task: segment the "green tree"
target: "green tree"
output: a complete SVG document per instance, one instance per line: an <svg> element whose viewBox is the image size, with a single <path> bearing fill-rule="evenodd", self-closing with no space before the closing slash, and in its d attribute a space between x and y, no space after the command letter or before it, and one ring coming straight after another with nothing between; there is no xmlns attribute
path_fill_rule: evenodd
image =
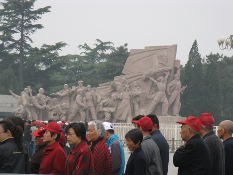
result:
<svg viewBox="0 0 233 175"><path fill-rule="evenodd" d="M17 75L19 75L19 81L21 90L23 88L24 80L23 67L25 63L25 59L28 55L28 52L31 47L30 43L33 42L29 35L36 33L35 31L44 27L40 24L34 23L39 19L40 19L43 14L49 12L50 6L45 7L34 10L34 4L37 0L5 0L5 2L2 2L1 5L4 9L0 9L0 17L1 22L0 27L0 41L3 45L5 49L9 51L9 53L17 53L18 55L15 60L18 65L19 63L19 71Z"/></svg>
<svg viewBox="0 0 233 175"><path fill-rule="evenodd" d="M181 77L181 80L183 85L187 85L185 92L181 97L181 104L182 104L180 113L182 116L197 115L205 111L205 105L206 101L205 100L205 96L204 92L205 92L203 71L202 62L201 56L198 50L198 45L196 40L195 40L189 53L189 58L187 63L184 68L184 73Z"/></svg>
<svg viewBox="0 0 233 175"><path fill-rule="evenodd" d="M220 83L220 73L221 75L220 67L221 55L219 54L211 54L207 56L206 61L207 62L203 65L204 73L205 93L206 105L205 104L206 109L206 112L208 112L212 114L216 120L216 122L219 122L221 120L222 108L222 97Z"/></svg>
<svg viewBox="0 0 233 175"><path fill-rule="evenodd" d="M222 97L222 112L221 114L224 119L228 119L233 120L233 57L227 57L225 56L220 63L220 67L219 70L221 70L219 74L220 84L221 91ZM216 101L219 101L219 99L216 99Z"/></svg>
<svg viewBox="0 0 233 175"><path fill-rule="evenodd" d="M106 61L99 64L98 70L99 74L99 77L101 81L100 83L108 82L113 80L114 77L121 75L126 61L129 55L127 44L123 44L125 45L115 48L114 49L111 53L106 56Z"/></svg>
<svg viewBox="0 0 233 175"><path fill-rule="evenodd" d="M69 78L67 74L67 68L69 63L69 59L65 56L59 56L58 51L62 49L62 48L66 46L66 44L62 42L60 42L53 45L45 45L45 44L40 48L31 48L29 51L30 58L26 58L26 61L24 69L25 75L25 81L26 85L30 85L31 86L33 90L37 90L42 87L48 92L53 91L59 89L55 87L61 87L63 82L64 83L68 83L67 82Z"/></svg>

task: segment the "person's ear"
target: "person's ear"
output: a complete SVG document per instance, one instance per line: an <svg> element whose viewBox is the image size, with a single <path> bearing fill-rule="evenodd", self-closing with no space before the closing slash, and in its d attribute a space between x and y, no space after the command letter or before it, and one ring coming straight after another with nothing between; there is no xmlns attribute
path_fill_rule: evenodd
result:
<svg viewBox="0 0 233 175"><path fill-rule="evenodd" d="M57 137L57 134L55 134L51 137L54 139L58 138Z"/></svg>

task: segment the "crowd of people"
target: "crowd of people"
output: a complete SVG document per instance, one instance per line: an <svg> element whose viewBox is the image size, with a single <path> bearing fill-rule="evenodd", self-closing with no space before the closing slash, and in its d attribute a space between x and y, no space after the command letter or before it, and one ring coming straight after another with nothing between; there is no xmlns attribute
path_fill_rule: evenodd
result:
<svg viewBox="0 0 233 175"><path fill-rule="evenodd" d="M40 121L26 122L18 117L7 117L0 122L0 173L35 174L54 174L77 175L168 175L169 151L169 146L167 141L159 130L159 121L156 115L149 114L145 116L141 115L136 116L131 120L135 127L126 133L125 138L125 143L128 149L131 153L128 160L125 159L124 145L115 132L112 124L108 122L102 122L98 120L94 120L87 123L77 122L70 123L51 121L45 123ZM180 134L184 144L177 149L174 154L173 161L174 166L178 167L178 175L232 175L233 171L231 164L233 160L233 122L229 120L225 120L220 123L216 135L214 131L214 118L208 113L203 113L200 117L190 116L186 119L182 121L177 121L181 126Z"/></svg>

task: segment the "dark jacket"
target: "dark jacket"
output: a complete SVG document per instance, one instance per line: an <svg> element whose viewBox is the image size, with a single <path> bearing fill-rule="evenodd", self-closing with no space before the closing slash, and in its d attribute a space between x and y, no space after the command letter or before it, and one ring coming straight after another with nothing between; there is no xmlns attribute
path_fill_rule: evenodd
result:
<svg viewBox="0 0 233 175"><path fill-rule="evenodd" d="M47 146L43 146L37 149L32 157L30 164L30 173L33 174L39 174L40 162L41 164L43 152L46 147Z"/></svg>
<svg viewBox="0 0 233 175"><path fill-rule="evenodd" d="M173 158L173 162L176 167L178 167L178 175L211 175L211 172L212 168L210 158L211 160L211 158L209 150L204 142L200 137L199 135L196 135L186 142L185 146L182 146L176 150L176 151Z"/></svg>
<svg viewBox="0 0 233 175"><path fill-rule="evenodd" d="M40 165L39 174L64 174L65 168L66 155L65 154L63 149L58 142L55 142L48 146L47 146L43 152L42 160Z"/></svg>
<svg viewBox="0 0 233 175"><path fill-rule="evenodd" d="M222 143L224 144L225 156L225 175L233 175L233 137L231 137L227 139Z"/></svg>
<svg viewBox="0 0 233 175"><path fill-rule="evenodd" d="M0 147L0 173L11 173L24 174L26 171L26 155L23 150L19 150L19 149L15 142L13 138L11 138L1 142Z"/></svg>
<svg viewBox="0 0 233 175"><path fill-rule="evenodd" d="M94 163L91 151L89 147L86 142L87 141L81 141L75 148L74 146L67 158L66 162L65 175L95 175L94 170Z"/></svg>
<svg viewBox="0 0 233 175"><path fill-rule="evenodd" d="M133 152L131 154L128 160L126 167L125 175L145 175L146 173L146 158L144 152L143 152L141 147L140 147Z"/></svg>
<svg viewBox="0 0 233 175"><path fill-rule="evenodd" d="M203 139L208 148L209 148L211 156L212 167L213 167L212 171L212 175L225 175L225 156L224 147L222 142L219 138L214 132L215 131L211 131L203 137Z"/></svg>
<svg viewBox="0 0 233 175"><path fill-rule="evenodd" d="M151 137L156 143L159 148L161 157L163 171L163 175L167 175L168 171L169 157L169 144L168 144L166 139L165 138L159 130L158 130L151 132Z"/></svg>

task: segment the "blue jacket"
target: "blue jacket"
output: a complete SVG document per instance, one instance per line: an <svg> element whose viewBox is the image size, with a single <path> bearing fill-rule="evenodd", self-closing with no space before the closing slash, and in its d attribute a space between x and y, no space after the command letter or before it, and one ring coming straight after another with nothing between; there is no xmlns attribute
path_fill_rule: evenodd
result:
<svg viewBox="0 0 233 175"><path fill-rule="evenodd" d="M168 171L169 157L169 146L165 138L159 130L158 130L151 132L151 137L155 142L159 148L160 152L161 160L162 161L163 175L167 175Z"/></svg>
<svg viewBox="0 0 233 175"><path fill-rule="evenodd" d="M113 174L116 175L123 175L124 173L125 160L124 147L119 138L116 134L112 134L110 138L108 139L106 143L108 148L110 151L112 160L113 170Z"/></svg>

